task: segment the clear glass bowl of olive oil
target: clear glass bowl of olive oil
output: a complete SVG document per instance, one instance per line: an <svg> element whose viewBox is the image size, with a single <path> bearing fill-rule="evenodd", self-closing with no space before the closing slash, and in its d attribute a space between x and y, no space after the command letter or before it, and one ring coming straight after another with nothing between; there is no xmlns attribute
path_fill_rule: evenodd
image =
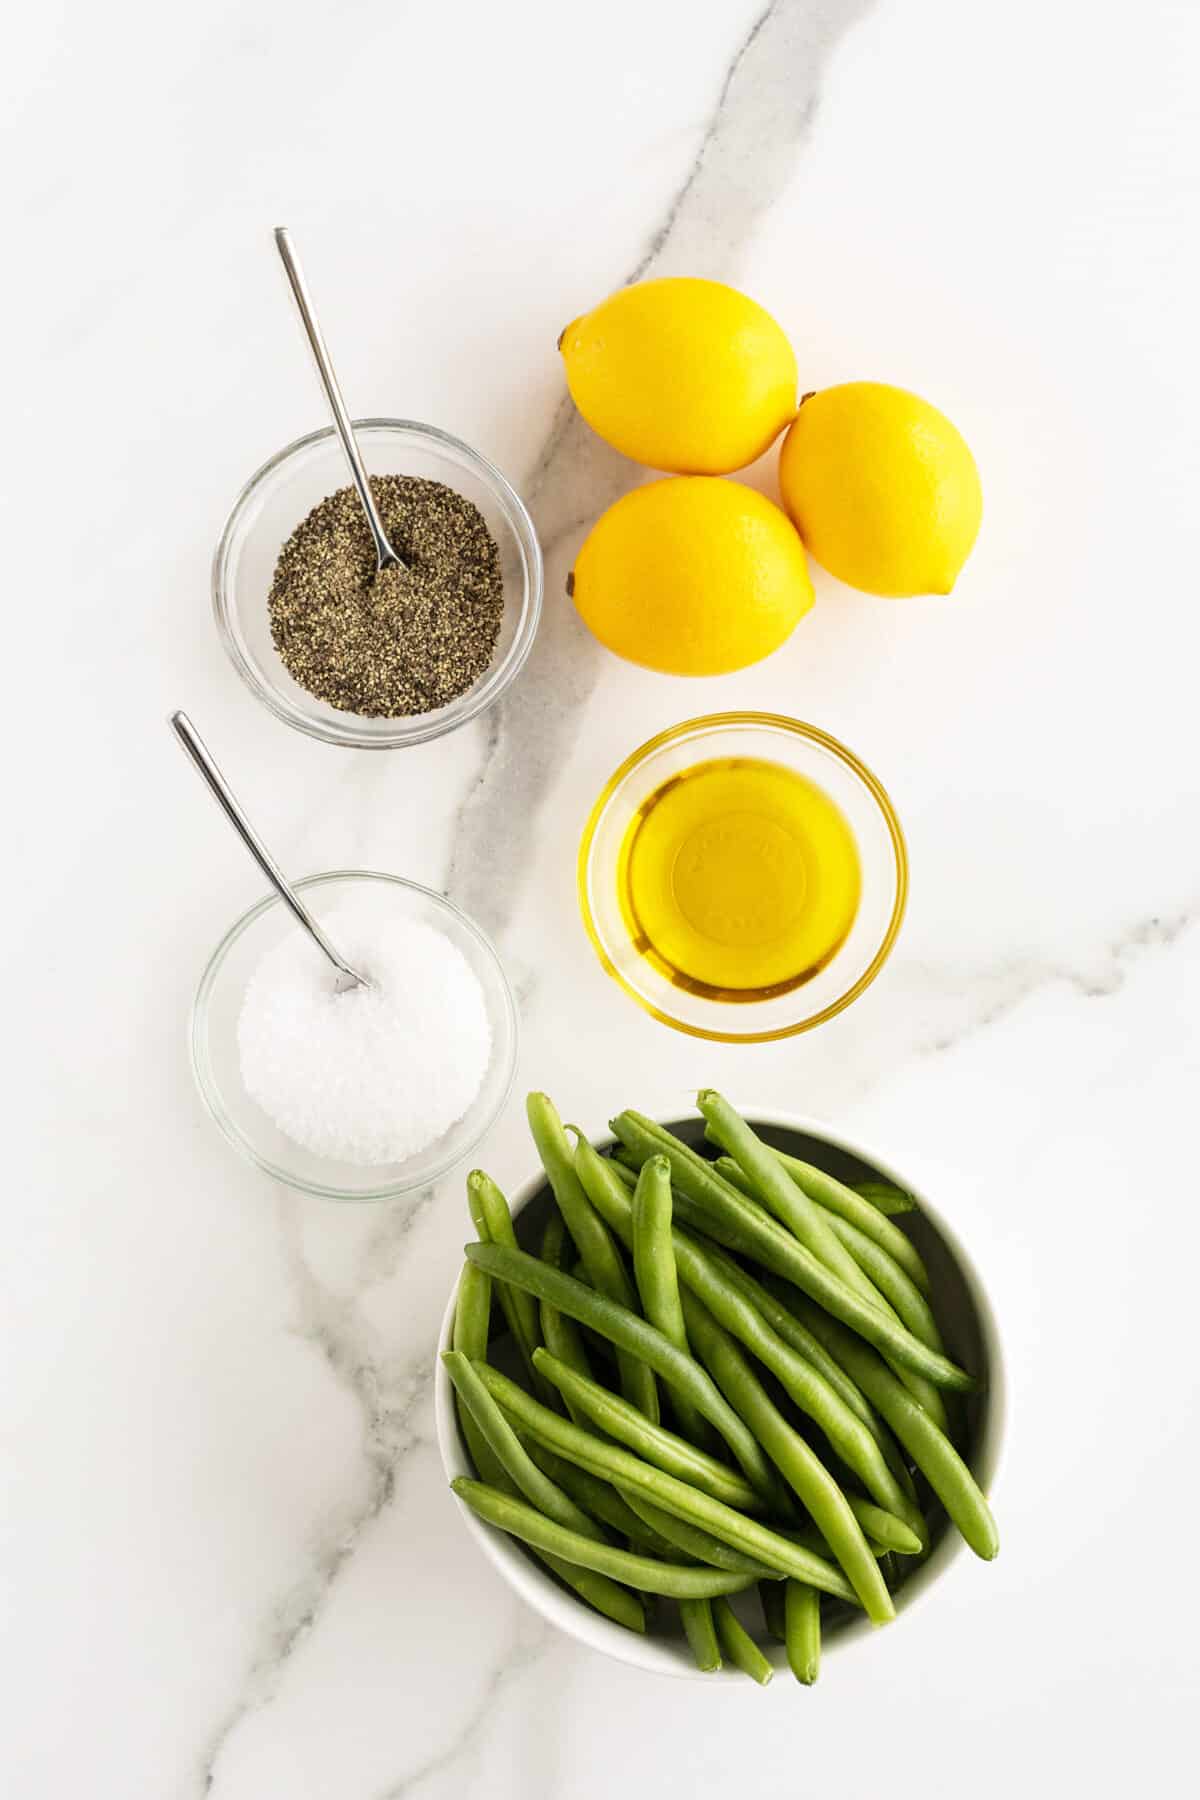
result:
<svg viewBox="0 0 1200 1800"><path fill-rule="evenodd" d="M596 802L582 837L578 874L582 917L603 966L653 1017L691 1035L724 1042L770 1041L811 1029L847 1007L878 974L898 934L906 900L907 862L902 830L882 784L846 746L816 727L780 715L728 712L696 719L662 733L633 753L615 773Z"/></svg>

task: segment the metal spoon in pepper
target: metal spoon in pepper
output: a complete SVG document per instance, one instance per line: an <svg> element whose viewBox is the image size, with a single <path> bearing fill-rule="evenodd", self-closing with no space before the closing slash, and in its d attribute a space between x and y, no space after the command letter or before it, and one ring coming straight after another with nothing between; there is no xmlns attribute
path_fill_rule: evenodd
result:
<svg viewBox="0 0 1200 1800"><path fill-rule="evenodd" d="M324 338L313 308L310 295L287 229L280 227L274 231L275 242L287 276L330 409L375 546L379 572L390 567L402 569L406 566L391 546L370 488L368 476L354 436L352 422L345 405Z"/></svg>

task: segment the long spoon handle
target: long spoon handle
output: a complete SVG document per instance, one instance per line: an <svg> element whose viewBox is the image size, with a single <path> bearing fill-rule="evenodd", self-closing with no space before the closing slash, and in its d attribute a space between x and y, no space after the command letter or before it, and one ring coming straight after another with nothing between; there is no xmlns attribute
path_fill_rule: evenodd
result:
<svg viewBox="0 0 1200 1800"><path fill-rule="evenodd" d="M339 973L339 988L367 985L364 979L341 958L301 900L250 823L203 741L185 712L178 710L170 715L169 723L222 809L271 885L298 922L309 934Z"/></svg>
<svg viewBox="0 0 1200 1800"><path fill-rule="evenodd" d="M403 565L390 544L370 488L368 476L355 439L352 425L301 267L295 254L287 228L279 227L274 232L275 242L287 276L327 399L374 541L380 568Z"/></svg>

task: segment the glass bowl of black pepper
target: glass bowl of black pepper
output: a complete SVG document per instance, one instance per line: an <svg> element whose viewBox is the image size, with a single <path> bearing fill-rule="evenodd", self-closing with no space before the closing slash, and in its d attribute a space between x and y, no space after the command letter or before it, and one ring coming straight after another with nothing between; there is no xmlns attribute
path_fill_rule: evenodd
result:
<svg viewBox="0 0 1200 1800"><path fill-rule="evenodd" d="M377 417L355 422L355 434L391 541L405 567L398 577L376 579L374 550L333 428L315 431L287 446L252 475L233 505L214 554L212 584L217 628L239 675L278 718L320 740L355 748L395 748L427 742L474 719L498 698L517 676L532 646L541 611L543 576L540 546L527 509L499 469L461 440L430 425Z"/></svg>

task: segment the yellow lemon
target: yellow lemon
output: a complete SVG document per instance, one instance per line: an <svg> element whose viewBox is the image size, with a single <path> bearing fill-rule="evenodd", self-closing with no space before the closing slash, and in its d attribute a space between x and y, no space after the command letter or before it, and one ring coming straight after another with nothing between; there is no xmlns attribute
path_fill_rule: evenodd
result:
<svg viewBox="0 0 1200 1800"><path fill-rule="evenodd" d="M811 555L832 574L856 589L884 596L950 593L975 540L982 515L982 494L976 464L962 436L942 413L919 397L900 388L872 382L855 382L830 388L806 397L782 447L779 477L783 501Z"/></svg>
<svg viewBox="0 0 1200 1800"><path fill-rule="evenodd" d="M645 466L679 473L721 474L743 467L766 451L796 412L797 368L794 353L779 325L761 306L731 287L703 279L667 278L640 283L621 290L564 329L559 341L571 395L587 423L612 446Z"/></svg>
<svg viewBox="0 0 1200 1800"><path fill-rule="evenodd" d="M730 672L759 660L779 648L814 601L803 545L784 513L762 495L742 485L712 477L682 477L653 482L622 497L599 518L578 554L568 589L583 620L606 647L630 661L670 674L709 675Z"/></svg>

